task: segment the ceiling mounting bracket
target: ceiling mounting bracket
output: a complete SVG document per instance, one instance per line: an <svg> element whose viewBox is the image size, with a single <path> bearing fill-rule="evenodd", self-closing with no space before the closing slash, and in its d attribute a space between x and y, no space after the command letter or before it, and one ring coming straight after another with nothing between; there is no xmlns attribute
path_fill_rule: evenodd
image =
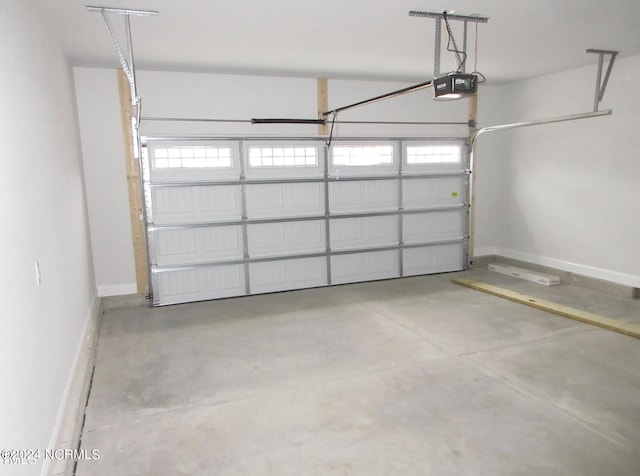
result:
<svg viewBox="0 0 640 476"><path fill-rule="evenodd" d="M129 82L131 93L131 102L133 106L139 106L140 98L137 93L137 88L134 57L131 32L130 16L156 16L160 13L158 11L115 8L92 6L86 6L87 10L91 12L101 13L102 17L123 70ZM117 36L109 19L109 14L114 14L123 15L124 19L128 58L124 54Z"/></svg>
<svg viewBox="0 0 640 476"><path fill-rule="evenodd" d="M593 112L598 112L599 103L603 100L604 95L616 56L620 52L616 51L593 49L587 49L586 53L598 54L598 67L597 69L595 95ZM609 62L603 79L602 75L605 54L609 56Z"/></svg>
<svg viewBox="0 0 640 476"><path fill-rule="evenodd" d="M467 31L469 22L476 23L487 23L490 18L479 15L463 15L446 12L426 12L409 10L409 16L417 17L432 18L436 20L435 27L435 40L434 63L434 78L440 77L441 43L441 28L442 20L457 21L462 21L464 25L463 42L462 52L466 55L467 45ZM459 72L465 73L466 61L460 65L461 71Z"/></svg>

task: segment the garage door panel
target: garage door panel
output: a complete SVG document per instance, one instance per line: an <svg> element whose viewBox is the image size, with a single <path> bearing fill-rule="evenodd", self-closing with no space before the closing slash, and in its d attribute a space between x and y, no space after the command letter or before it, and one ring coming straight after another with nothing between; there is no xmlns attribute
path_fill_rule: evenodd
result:
<svg viewBox="0 0 640 476"><path fill-rule="evenodd" d="M328 283L327 276L326 259L322 257L294 259L253 263L249 264L251 293L262 293L321 286L326 286Z"/></svg>
<svg viewBox="0 0 640 476"><path fill-rule="evenodd" d="M313 183L258 184L247 185L247 217L252 218L268 218L324 215L324 183Z"/></svg>
<svg viewBox="0 0 640 476"><path fill-rule="evenodd" d="M330 198L329 200L331 213L363 212L380 211L389 211L398 209L398 187L397 180L390 180L351 181L335 182L329 183Z"/></svg>
<svg viewBox="0 0 640 476"><path fill-rule="evenodd" d="M459 238L464 236L465 217L465 210L453 210L449 211L445 211L415 214L408 214L403 217L403 239L405 243L417 243L429 241L453 239Z"/></svg>
<svg viewBox="0 0 640 476"><path fill-rule="evenodd" d="M418 248L412 248L403 250L404 275L408 276L461 270L464 266L463 258L464 254L464 243L454 243L456 244L437 245Z"/></svg>
<svg viewBox="0 0 640 476"><path fill-rule="evenodd" d="M389 251L373 252L368 252L331 256L332 284L338 284L391 278L399 276L399 261L398 252L394 250Z"/></svg>
<svg viewBox="0 0 640 476"><path fill-rule="evenodd" d="M197 245L195 235L197 230L193 229L180 229L176 230L158 230L154 232L153 237L154 244L153 263L158 265L158 259L163 264L174 261L178 262L185 257L197 254Z"/></svg>
<svg viewBox="0 0 640 476"><path fill-rule="evenodd" d="M185 186L151 188L151 192L153 204L153 224L177 224L211 222L235 219L240 219L242 215L240 186Z"/></svg>
<svg viewBox="0 0 640 476"><path fill-rule="evenodd" d="M153 264L164 266L235 259L241 259L243 255L243 234L241 226L221 226L219 227L185 228L179 229L159 229L154 231L153 238L155 242L153 260Z"/></svg>
<svg viewBox="0 0 640 476"><path fill-rule="evenodd" d="M399 244L399 218L396 216L377 216L370 217L332 219L330 223L331 249L336 250L342 250L381 246Z"/></svg>
<svg viewBox="0 0 640 476"><path fill-rule="evenodd" d="M321 252L326 251L325 236L325 224L323 220L302 221L248 225L248 248L250 257L263 257L302 253Z"/></svg>
<svg viewBox="0 0 640 476"><path fill-rule="evenodd" d="M242 295L246 294L244 272L244 267L240 265L219 265L208 267L201 267L189 269L166 271L154 274L154 299L163 304L174 304Z"/></svg>
<svg viewBox="0 0 640 476"><path fill-rule="evenodd" d="M403 181L403 204L406 209L424 208L440 206L447 206L462 205L464 202L465 180L464 176L442 177L435 178L413 179Z"/></svg>
<svg viewBox="0 0 640 476"><path fill-rule="evenodd" d="M159 188L152 189L153 202L154 206L154 210L158 217L193 213L195 209L193 187L172 187L170 188Z"/></svg>

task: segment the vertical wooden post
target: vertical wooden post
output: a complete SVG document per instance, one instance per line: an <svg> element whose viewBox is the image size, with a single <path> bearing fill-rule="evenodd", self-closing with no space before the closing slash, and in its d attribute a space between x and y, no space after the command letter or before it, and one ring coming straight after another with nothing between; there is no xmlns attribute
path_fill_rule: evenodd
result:
<svg viewBox="0 0 640 476"><path fill-rule="evenodd" d="M147 253L143 215L143 197L141 185L141 176L139 162L136 156L134 133L132 124L133 110L129 83L124 71L118 70L117 74L119 90L121 113L121 119L124 141L127 179L129 196L130 214L136 275L137 293L142 295L147 293L149 288L148 283Z"/></svg>
<svg viewBox="0 0 640 476"><path fill-rule="evenodd" d="M470 202L471 209L470 210L469 235L469 256L470 260L473 260L475 256L475 233L476 211L476 194L477 182L476 178L477 166L477 155L474 150L473 157L473 167L471 179L472 183ZM471 145L477 130L477 119L478 97L478 93L477 93L469 97L468 108L469 132L468 140Z"/></svg>
<svg viewBox="0 0 640 476"><path fill-rule="evenodd" d="M324 116L321 115L328 110L328 83L327 78L317 78L317 96L318 118L323 120ZM321 135L326 135L329 133L328 124L319 125L318 133Z"/></svg>

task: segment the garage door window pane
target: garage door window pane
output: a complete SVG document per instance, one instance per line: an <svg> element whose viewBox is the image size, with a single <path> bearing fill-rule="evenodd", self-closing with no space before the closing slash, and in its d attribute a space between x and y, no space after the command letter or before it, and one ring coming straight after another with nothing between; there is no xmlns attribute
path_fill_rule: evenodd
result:
<svg viewBox="0 0 640 476"><path fill-rule="evenodd" d="M231 148L227 147L180 146L176 147L158 148L154 149L154 165L156 169L179 168L232 168L232 155Z"/></svg>
<svg viewBox="0 0 640 476"><path fill-rule="evenodd" d="M279 146L275 147L259 146L249 147L249 166L255 168L303 167L316 167L318 164L318 152L316 147L295 147Z"/></svg>
<svg viewBox="0 0 640 476"><path fill-rule="evenodd" d="M394 152L392 145L381 145L359 146L350 145L348 146L333 146L331 153L333 166L364 166L387 165L392 165Z"/></svg>
<svg viewBox="0 0 640 476"><path fill-rule="evenodd" d="M418 145L414 146L407 146L406 150L407 164L449 164L460 163L461 159L461 148L457 145Z"/></svg>

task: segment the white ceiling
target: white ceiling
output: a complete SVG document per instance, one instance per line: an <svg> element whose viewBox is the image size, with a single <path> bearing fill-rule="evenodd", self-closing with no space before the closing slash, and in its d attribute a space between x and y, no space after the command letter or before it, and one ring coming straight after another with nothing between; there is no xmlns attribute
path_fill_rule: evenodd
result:
<svg viewBox="0 0 640 476"><path fill-rule="evenodd" d="M35 0L61 40L73 65L115 67L119 64L100 14L87 12L84 5L160 10L159 17L131 17L137 68L182 71L229 72L303 76L349 77L365 79L393 79L411 81L429 80L433 76L434 19L408 17L409 10L440 12L447 9L462 14L479 13L490 17L489 23L478 25L478 69L493 83L501 83L597 63L597 56L584 53L587 48L620 50L622 56L640 55L640 0L633 0L267 0ZM455 69L453 55L444 51L442 71ZM470 25L469 62L472 67L475 24ZM451 22L458 45L462 43L461 22ZM124 40L123 18L116 16L111 19Z"/></svg>

